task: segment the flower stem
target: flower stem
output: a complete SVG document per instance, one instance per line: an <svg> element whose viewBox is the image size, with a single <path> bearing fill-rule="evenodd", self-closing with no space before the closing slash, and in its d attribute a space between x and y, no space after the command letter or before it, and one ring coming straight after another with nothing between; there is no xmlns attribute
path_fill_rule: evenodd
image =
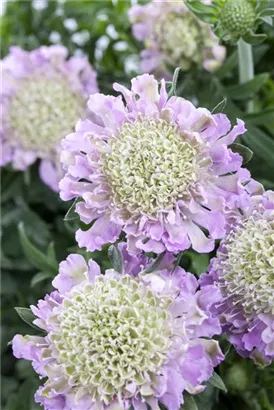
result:
<svg viewBox="0 0 274 410"><path fill-rule="evenodd" d="M239 80L240 84L242 84L254 78L254 66L253 61L252 46L244 41L241 37L238 43L238 56L239 76ZM252 112L254 109L254 103L252 100L248 102L247 109L248 112Z"/></svg>

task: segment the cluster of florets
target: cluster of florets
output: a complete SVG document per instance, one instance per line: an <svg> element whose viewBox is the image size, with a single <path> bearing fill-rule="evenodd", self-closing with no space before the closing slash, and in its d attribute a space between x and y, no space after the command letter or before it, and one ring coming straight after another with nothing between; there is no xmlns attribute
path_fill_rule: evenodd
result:
<svg viewBox="0 0 274 410"><path fill-rule="evenodd" d="M58 179L58 163L55 159L60 149L60 139L64 133L68 133L62 144L61 160L65 173L60 183L62 200L77 199L75 209L86 228L75 233L78 245L90 251L99 250L106 244L118 242L122 233L127 242L114 245L121 271L109 270L102 274L97 263L74 253L60 264L59 273L52 282L56 290L30 308L36 317L33 323L44 332L42 336L15 336L12 343L15 357L31 360L35 371L46 380L34 397L47 410L159 409L163 405L169 410L178 410L183 403L185 391L194 395L204 390L213 370L225 358L213 336L225 332L241 355L252 357L257 363L269 364L274 357L274 192L263 193L259 184L252 180L248 171L242 168L243 158L230 147L235 139L246 131L243 121L239 120L233 127L225 114L213 114L180 97L168 97L165 80L159 84L152 75L146 74L132 79L131 90L114 83L114 90L123 95L115 97L96 93L95 75L84 58L72 58L66 62L66 50L61 47L41 48L29 54L17 48L3 61L4 75L8 82L4 89L4 163L11 162L16 169L24 169L37 158L41 158L41 178L55 190ZM193 32L200 40L202 27L180 4L176 6L161 2L154 11L149 6L133 8L131 16L139 14L140 22L134 26L135 33L142 33L148 27L141 17L153 11L153 18L144 38L153 33L153 41L161 42L161 57L166 54L186 68L193 62L203 61L198 49L205 46L196 41ZM192 247L196 252L207 253L214 250L217 238L221 240L216 257L211 262L208 273L199 280L178 265L173 255ZM189 54L175 47L177 55L171 46L180 28ZM166 7L171 12L158 19L159 10ZM75 132L69 133L78 115L83 117L77 123ZM146 251L158 255L156 261L148 258ZM85 97L91 94L85 109ZM186 27L179 26L184 17Z"/></svg>
<svg viewBox="0 0 274 410"><path fill-rule="evenodd" d="M218 41L208 24L203 23L190 12L183 2L161 2L154 0L145 6L135 5L129 10L129 16L130 20L133 25L133 33L137 40L144 41L145 49L141 54L142 61L141 66L143 72L153 72L161 75L167 74L167 67L179 67L184 71L189 70L193 65L202 66L208 71L212 71L218 68L223 62L225 57L226 51L223 46L218 45Z"/></svg>
<svg viewBox="0 0 274 410"><path fill-rule="evenodd" d="M1 92L1 101L3 113L3 121L1 133L2 157L1 162L2 166L10 163L15 170L26 170L37 158L41 159L39 171L41 179L54 190L58 191L58 184L63 174L59 159L60 151L60 142L65 135L72 131L78 118L84 115L86 102L89 95L98 91L95 73L92 69L86 57L73 57L67 60L68 50L62 46L53 46L47 47L43 46L38 49L28 52L16 47L12 47L9 55L2 60L1 65L3 84Z"/></svg>
<svg viewBox="0 0 274 410"><path fill-rule="evenodd" d="M221 289L223 298L221 302L216 305L216 314L220 317L223 329L230 337L231 341L239 353L245 357L249 356L253 358L255 362L263 365L271 363L274 357L274 193L269 191L262 195L252 197L248 206L242 209L227 236L222 240L216 256L212 261L209 270L209 275L204 275L201 281L204 285L214 284Z"/></svg>
<svg viewBox="0 0 274 410"><path fill-rule="evenodd" d="M209 339L215 334L219 334L221 330L218 318L213 318L210 311L212 303L220 300L220 292L211 285L198 291L198 283L194 276L179 267L173 269L173 257L167 254L156 272L146 274L139 258L127 256L127 263L121 275L111 269L102 275L99 267L92 259L87 263L82 256L73 254L60 264L59 274L52 283L58 289L39 302L37 307L30 307L37 318L34 323L46 332L45 336L24 336L16 335L13 340L13 350L16 357L31 360L34 368L38 374L47 379L44 385L37 391L35 399L47 409L62 410L105 409L113 406L122 409L142 409L147 404L153 409L158 409L158 403L163 403L169 410L178 410L184 401L183 392L195 393L205 390L204 382L210 378L214 368L224 358L217 341ZM127 265L132 268L127 272ZM133 268L135 275L131 274Z"/></svg>
<svg viewBox="0 0 274 410"><path fill-rule="evenodd" d="M145 74L132 80L132 88L129 90L118 84L113 85L115 90L123 93L125 104L121 98L99 94L92 95L88 102L89 119L77 122L76 132L67 136L63 143L61 158L66 174L60 183L61 197L64 201L79 198L75 210L86 225L93 223L87 230L80 230L75 234L80 247L85 247L90 251L101 249L103 244L115 242L122 231L126 233L128 249L132 254L141 251L160 253L166 250L175 253L187 249L191 246L198 252L209 252L214 249L215 239L224 237L226 230L226 210L245 190L244 185L250 178L249 172L241 168L242 157L229 148L237 136L245 132L244 123L239 119L233 129L225 114L211 114L207 109L194 107L189 101L179 97L168 97L164 80L159 90L158 84L152 75Z"/></svg>

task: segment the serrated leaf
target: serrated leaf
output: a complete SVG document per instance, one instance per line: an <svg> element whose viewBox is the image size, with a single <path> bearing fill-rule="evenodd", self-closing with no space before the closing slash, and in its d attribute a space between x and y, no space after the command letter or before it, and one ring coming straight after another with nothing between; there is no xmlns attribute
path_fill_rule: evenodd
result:
<svg viewBox="0 0 274 410"><path fill-rule="evenodd" d="M51 260L33 245L29 240L25 233L23 223L20 223L18 227L20 240L23 249L26 256L31 264L40 270L44 272L50 272L55 275L58 269L58 263L55 261Z"/></svg>
<svg viewBox="0 0 274 410"><path fill-rule="evenodd" d="M247 147L243 145L236 143L234 143L230 145L231 150L235 153L237 153L241 155L243 159L243 164L245 164L249 162L252 158L253 156L253 152Z"/></svg>
<svg viewBox="0 0 274 410"><path fill-rule="evenodd" d="M183 406L181 406L180 410L198 410L198 408L194 399L191 395L185 393L184 396L184 402Z"/></svg>
<svg viewBox="0 0 274 410"><path fill-rule="evenodd" d="M227 392L227 390L225 385L221 377L215 372L213 372L213 374L209 380L209 383L215 387L225 392Z"/></svg>
<svg viewBox="0 0 274 410"><path fill-rule="evenodd" d="M269 78L269 74L267 73L258 74L255 78L240 85L231 86L224 89L225 94L230 98L239 100L246 99L257 93L267 81Z"/></svg>
<svg viewBox="0 0 274 410"><path fill-rule="evenodd" d="M33 328L40 331L42 330L32 322L36 319L38 318L32 313L31 309L22 307L15 307L15 309L17 313L22 320Z"/></svg>
<svg viewBox="0 0 274 410"><path fill-rule="evenodd" d="M108 256L110 260L111 264L113 268L116 272L121 273L123 272L123 258L120 250L117 246L113 245L109 245L111 246L108 249Z"/></svg>
<svg viewBox="0 0 274 410"><path fill-rule="evenodd" d="M53 278L53 275L51 273L47 272L38 272L36 275L35 274L31 280L31 287L33 287L42 281L46 279Z"/></svg>

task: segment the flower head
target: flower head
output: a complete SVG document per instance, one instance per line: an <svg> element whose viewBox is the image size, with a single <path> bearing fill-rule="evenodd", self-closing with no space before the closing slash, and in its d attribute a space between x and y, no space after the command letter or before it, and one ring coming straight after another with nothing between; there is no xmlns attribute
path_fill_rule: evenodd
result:
<svg viewBox="0 0 274 410"><path fill-rule="evenodd" d="M13 340L13 350L16 357L31 360L37 373L48 379L36 394L36 401L42 403L46 409L72 409L76 410L106 408L113 406L122 409L134 408L141 409L145 403L157 410L159 401L172 410L177 410L183 402L182 392L186 390L193 393L202 391L205 387L202 383L210 378L214 367L224 358L217 342L209 338L220 332L219 320L211 317L210 309L212 301L219 300L220 294L216 287L210 286L201 291L197 291L198 283L194 276L177 267L171 275L172 266L166 258L159 271L146 275L141 272L143 266L139 266L139 273L133 276L125 271L120 275L111 269L102 275L98 266L92 259L87 264L81 255L70 255L60 266L60 272L52 284L59 290L54 292L38 303L38 307L32 306L32 311L38 318L33 322L47 333L44 337L16 335Z"/></svg>
<svg viewBox="0 0 274 410"><path fill-rule="evenodd" d="M190 102L178 97L167 98L164 80L159 93L157 81L152 76L145 74L132 80L132 89L128 90L118 84L114 85L115 90L123 92L126 105L121 98L96 94L90 97L88 104L90 119L77 122L76 132L67 136L63 143L63 149L61 160L67 172L60 184L62 200L69 200L77 197L82 199L76 206L76 210L82 221L88 224L94 222L90 229L83 231L79 230L76 235L79 245L91 251L98 249L105 243L115 241L123 230L127 235L129 252L136 252L141 249L161 253L166 249L171 252L176 252L192 247L199 252L208 252L214 248L214 239L222 237L225 233L226 218L224 214L226 206L234 202L244 189L242 185L249 177L249 172L240 168L243 159L228 148L237 136L245 132L244 124L240 119L232 130L230 123L225 115L221 114L212 115L208 110L201 108L196 109Z"/></svg>
<svg viewBox="0 0 274 410"><path fill-rule="evenodd" d="M207 283L212 281L222 290L223 300L217 307L217 313L221 316L224 329L229 335L238 352L244 356L251 356L257 363L268 363L274 359L274 225L274 197L272 192L267 192L262 196L255 196L233 227L231 231L222 241L216 257L212 262L209 272L209 276L205 276L201 281Z"/></svg>
<svg viewBox="0 0 274 410"><path fill-rule="evenodd" d="M4 86L1 92L1 96L3 107L3 130L1 134L3 150L2 165L11 163L14 169L24 170L38 158L41 158L40 175L43 181L53 189L57 191L62 172L59 162L60 144L61 139L68 133L72 131L75 123L84 113L87 98L90 94L98 91L95 74L85 57L73 57L67 60L67 51L65 47L59 46L43 47L30 52L24 51L17 47L12 47L9 55L2 60L2 71Z"/></svg>
<svg viewBox="0 0 274 410"><path fill-rule="evenodd" d="M227 0L221 12L220 19L221 17L220 23L224 29L236 36L242 36L246 34L249 29L253 29L256 17L255 9L254 4L247 0L236 1L234 0Z"/></svg>
<svg viewBox="0 0 274 410"><path fill-rule="evenodd" d="M225 57L225 47L219 46L215 36L208 25L201 22L187 9L183 2L161 2L154 0L144 6L136 5L131 8L128 15L133 26L133 34L139 40L144 41L145 49L142 53L142 70L145 72L159 72L163 74L169 66L174 67L179 67L185 71L189 70L193 64L204 67L207 71L213 71L221 65Z"/></svg>

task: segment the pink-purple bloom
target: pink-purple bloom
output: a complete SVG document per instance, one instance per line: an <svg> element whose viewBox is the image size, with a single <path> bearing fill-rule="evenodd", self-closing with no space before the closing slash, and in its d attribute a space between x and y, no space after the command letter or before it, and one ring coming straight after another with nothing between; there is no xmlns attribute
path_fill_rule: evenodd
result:
<svg viewBox="0 0 274 410"><path fill-rule="evenodd" d="M209 71L213 71L220 67L224 60L226 53L226 49L218 44L218 40L212 31L209 24L202 23L192 12L190 12L182 0L175 2L153 0L145 5L134 5L129 11L129 17L132 24L133 34L137 40L144 42L144 49L141 53L141 68L143 72L152 72L156 74L168 76L168 68L180 67L183 71L187 71L194 65L202 66Z"/></svg>
<svg viewBox="0 0 274 410"><path fill-rule="evenodd" d="M184 391L194 394L205 390L205 382L211 377L213 370L224 358L217 341L211 338L221 331L219 320L211 315L211 305L220 300L220 292L216 287L209 285L198 291L198 282L194 276L179 267L173 268L173 257L167 253L156 272L148 273L144 271L148 261L143 266L138 257L125 255L127 260L121 275L110 269L102 276L99 266L92 260L86 261L81 255L73 254L60 264L59 273L53 282L53 286L58 289L30 308L37 318L34 323L46 332L46 336L26 336L16 335L12 341L14 355L31 361L36 372L47 381L36 392L35 400L43 405L46 410L64 410L133 409L142 410L149 405L152 410L158 410L160 402L170 410L178 410L184 401ZM132 275L127 269L128 265L135 269L139 266L139 272ZM124 253L124 245L120 245Z"/></svg>
<svg viewBox="0 0 274 410"><path fill-rule="evenodd" d="M85 247L90 251L101 249L104 244L116 242L122 231L127 235L128 250L132 253L141 251L160 253L166 250L175 253L193 247L196 251L204 253L212 251L215 245L215 239L225 236L227 208L234 205L241 194L245 191L244 185L250 178L249 172L241 168L242 157L228 147L235 139L246 131L243 121L237 119L237 124L231 128L231 123L224 114L211 114L206 108L195 108L192 103L180 97L168 97L164 79L160 86L152 75L145 74L133 79L131 91L118 84L114 84L114 89L122 93L124 98L97 94L92 95L88 102L88 118L77 123L75 133L70 134L62 141L63 149L61 160L66 171L66 175L60 183L60 193L63 200L79 199L76 208L82 222L89 225L87 230L77 230L76 237L79 247Z"/></svg>
<svg viewBox="0 0 274 410"><path fill-rule="evenodd" d="M9 54L1 62L1 71L3 82L0 96L3 121L1 132L1 145L2 149L1 166L9 164L16 170L25 170L39 158L41 160L39 168L40 178L52 189L57 191L59 182L63 174L60 164L60 141L67 133L71 132L76 121L84 114L86 102L90 94L98 91L95 73L85 56L67 58L68 50L62 46L43 46L30 52L23 50L19 47L12 47Z"/></svg>
<svg viewBox="0 0 274 410"><path fill-rule="evenodd" d="M229 337L230 341L235 347L239 354L245 357L251 357L256 363L261 365L270 364L274 358L274 219L274 194L271 190L261 195L252 195L239 212L236 219L234 214L234 222L228 235L222 240L216 256L212 261L209 268L209 273L201 278L201 285L214 284L222 291L222 300L215 305L216 313L219 317L224 331Z"/></svg>

